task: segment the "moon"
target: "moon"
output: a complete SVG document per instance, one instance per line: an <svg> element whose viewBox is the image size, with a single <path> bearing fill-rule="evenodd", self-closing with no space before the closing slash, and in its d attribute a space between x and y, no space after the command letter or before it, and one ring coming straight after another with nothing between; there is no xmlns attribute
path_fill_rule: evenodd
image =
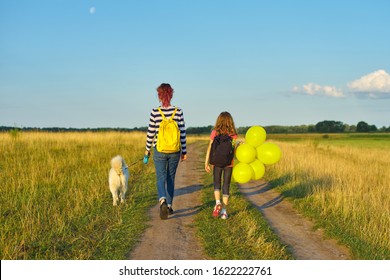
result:
<svg viewBox="0 0 390 280"><path fill-rule="evenodd" d="M89 12L91 14L95 14L96 12L96 8L94 7L90 7Z"/></svg>

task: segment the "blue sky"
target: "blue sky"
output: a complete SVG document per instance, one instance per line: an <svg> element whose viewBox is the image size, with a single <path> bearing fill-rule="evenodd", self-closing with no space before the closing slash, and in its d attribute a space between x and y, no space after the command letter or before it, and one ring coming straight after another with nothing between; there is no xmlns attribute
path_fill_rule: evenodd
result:
<svg viewBox="0 0 390 280"><path fill-rule="evenodd" d="M155 88L162 83L170 83L175 90L172 103L181 107L184 111L187 126L212 125L221 111L229 111L233 116L237 126L266 125L290 125L313 124L325 120L336 120L353 125L362 120L380 127L390 125L390 1L321 1L291 1L167 0L163 1L141 0L38 0L34 1L0 0L0 125L35 127L134 127L147 126L151 108L159 105Z"/></svg>

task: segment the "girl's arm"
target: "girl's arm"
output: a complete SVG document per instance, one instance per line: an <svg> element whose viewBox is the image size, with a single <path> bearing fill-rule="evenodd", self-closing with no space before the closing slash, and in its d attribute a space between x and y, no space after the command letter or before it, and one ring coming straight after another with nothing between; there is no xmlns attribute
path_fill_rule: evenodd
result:
<svg viewBox="0 0 390 280"><path fill-rule="evenodd" d="M206 154L205 164L205 168L206 172L210 173L211 169L209 163L209 158L210 154L211 146L213 142L213 140L210 140Z"/></svg>
<svg viewBox="0 0 390 280"><path fill-rule="evenodd" d="M149 156L151 148L152 148L156 133L156 123L154 115L152 110L151 114L150 112L150 117L148 126L147 135L145 152L145 156Z"/></svg>
<svg viewBox="0 0 390 280"><path fill-rule="evenodd" d="M184 115L182 109L179 108L177 113L179 118L178 125L180 132L181 151L181 159L184 160L188 157L185 156L187 154L186 145L186 128L184 119Z"/></svg>

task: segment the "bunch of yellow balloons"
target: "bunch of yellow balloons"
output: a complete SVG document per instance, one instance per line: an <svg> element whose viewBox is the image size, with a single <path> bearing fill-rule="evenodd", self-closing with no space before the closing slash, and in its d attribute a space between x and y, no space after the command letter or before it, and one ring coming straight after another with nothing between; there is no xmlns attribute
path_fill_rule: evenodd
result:
<svg viewBox="0 0 390 280"><path fill-rule="evenodd" d="M246 183L252 180L257 180L263 177L265 173L265 165L271 165L277 163L281 157L281 150L275 143L265 142L266 138L266 132L264 128L260 126L252 126L247 132L245 136L245 143L239 145L236 151L236 157L239 162L233 166L233 177L236 182L241 183Z"/></svg>

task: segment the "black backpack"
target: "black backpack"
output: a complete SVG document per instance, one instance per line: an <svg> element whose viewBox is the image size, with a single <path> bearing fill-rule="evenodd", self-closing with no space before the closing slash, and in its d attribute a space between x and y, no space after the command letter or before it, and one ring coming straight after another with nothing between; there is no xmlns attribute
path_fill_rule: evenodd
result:
<svg viewBox="0 0 390 280"><path fill-rule="evenodd" d="M220 134L215 137L211 146L210 152L209 163L218 167L224 167L230 165L234 157L234 151L233 140L229 135L225 134Z"/></svg>

